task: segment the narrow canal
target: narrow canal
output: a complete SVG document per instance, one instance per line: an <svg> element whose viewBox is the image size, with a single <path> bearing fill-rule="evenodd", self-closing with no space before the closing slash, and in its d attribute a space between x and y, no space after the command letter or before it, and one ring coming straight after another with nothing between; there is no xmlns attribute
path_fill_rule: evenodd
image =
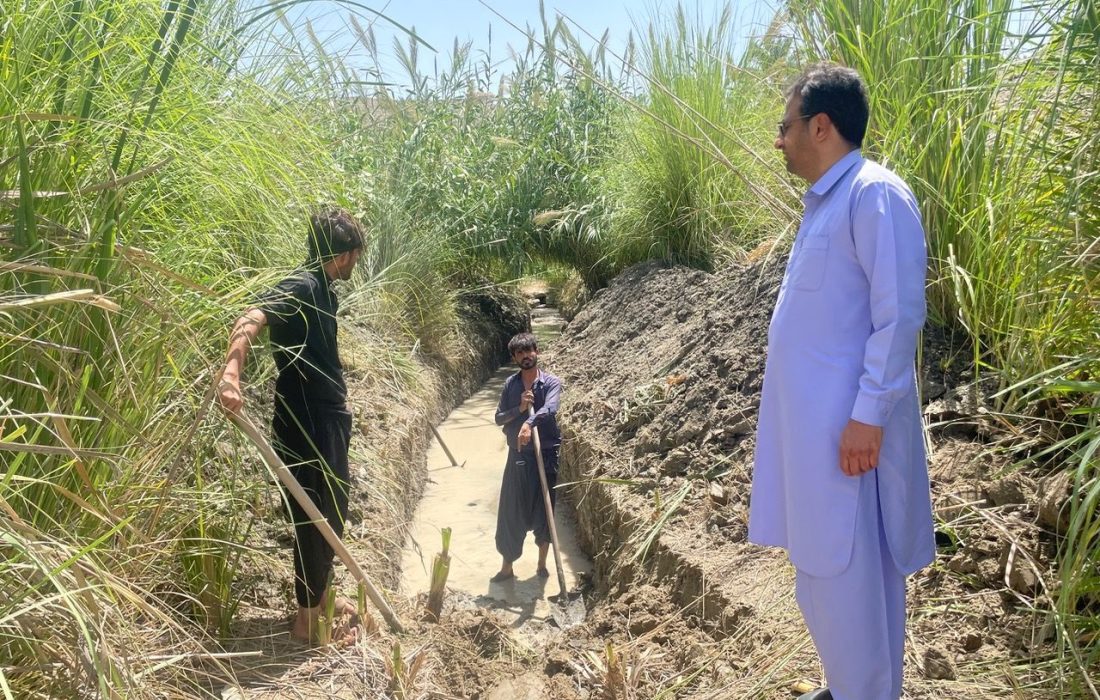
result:
<svg viewBox="0 0 1100 700"><path fill-rule="evenodd" d="M505 379L517 369L503 366L472 396L451 412L437 430L460 466L454 467L437 441L433 440L427 454L428 482L410 529L403 557L401 592L410 595L428 592L431 560L441 547L441 528L450 527L452 532L448 598L456 602L495 608L513 629L516 637L537 648L545 639L551 612L546 597L559 593L552 554L547 561L552 575L547 579L536 576L537 551L532 533L526 539L522 556L515 564L516 579L494 584L488 579L500 569L501 560L494 543L499 492L507 450L502 432L494 422L494 415ZM559 496L556 521L567 585L574 589L580 583L578 577L590 570L590 563L576 543L572 505ZM553 308L540 305L532 310L532 324L543 353L561 331L562 319ZM541 363L542 368L552 373L554 367Z"/></svg>

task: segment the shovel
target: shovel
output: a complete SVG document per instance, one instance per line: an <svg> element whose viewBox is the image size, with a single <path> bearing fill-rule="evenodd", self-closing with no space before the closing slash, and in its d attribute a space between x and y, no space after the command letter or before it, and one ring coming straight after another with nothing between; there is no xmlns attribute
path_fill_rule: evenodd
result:
<svg viewBox="0 0 1100 700"><path fill-rule="evenodd" d="M546 515L550 531L559 588L559 596L549 598L552 617L559 628L564 629L580 624L586 617L584 602L579 592L570 593L567 589L554 516L541 450L541 445L538 428L532 426L533 439L537 466ZM529 409L529 416L534 416L534 409L532 405Z"/></svg>

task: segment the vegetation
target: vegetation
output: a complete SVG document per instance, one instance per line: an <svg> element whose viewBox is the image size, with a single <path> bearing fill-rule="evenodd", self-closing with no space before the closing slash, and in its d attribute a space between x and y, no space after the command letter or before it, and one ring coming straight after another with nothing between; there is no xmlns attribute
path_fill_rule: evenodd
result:
<svg viewBox="0 0 1100 700"><path fill-rule="evenodd" d="M544 22L506 77L459 44L451 50L451 68L429 80L420 69L421 42L400 45L409 90L353 82L351 67L304 32L281 30L279 8L203 0L14 0L0 14L0 451L0 551L0 687L6 696L137 695L193 682L178 662L144 661L127 650L200 651L210 635L225 634L242 593L237 574L259 555L247 547L259 485L248 465L213 451L226 429L209 404L228 324L256 292L302 258L302 221L318 200L343 204L371 223L371 250L345 305L380 338L366 363L408 377L396 348L441 353L456 332L453 300L464 290L529 274L574 272L593 290L630 264L654 258L715 270L789 234L798 217L798 193L770 152L785 82L806 62L828 57L859 68L872 87L874 118L867 150L901 172L917 191L929 233L933 315L969 336L965 368L998 384L995 408L1024 435L1009 447L1046 470L1072 469L1074 495L1061 549L1062 581L1049 605L1074 690L1083 693L1100 656L1098 585L1100 553L1100 319L1098 293L1100 10L1094 0L1041 0L1024 13L1008 0L936 3L923 0L794 2L743 51L734 15L695 19L682 9L642 32L623 71L601 43L589 49L563 23ZM380 51L369 27L353 27L362 53L377 65ZM395 689L419 667L394 650Z"/></svg>
<svg viewBox="0 0 1100 700"><path fill-rule="evenodd" d="M774 158L769 157L773 141L774 112L779 101L775 75L742 69L737 60L738 25L728 4L717 18L691 18L681 5L667 24L652 24L641 47L642 71L649 88L624 117L621 127L627 137L618 140L614 157L606 164L604 176L607 200L617 203L609 212L609 253L619 269L641 260L656 258L709 270L742 257L762 241L776 237L793 221L792 211L771 192L779 190L789 197L790 189L776 171Z"/></svg>
<svg viewBox="0 0 1100 700"><path fill-rule="evenodd" d="M1095 630L1100 541L1096 508L1099 434L1096 428L1097 383L1089 381L1100 368L1099 218L1097 209L1099 144L1095 133L1098 99L1100 16L1095 2L1058 1L1036 4L1034 13L1021 13L1010 0L930 3L919 0L866 3L839 1L820 3L792 3L792 16L810 56L829 58L858 68L874 89L871 151L903 173L921 201L930 244L930 306L940 323L957 323L969 333L974 376L994 376L1000 383L997 405L1011 422L1025 422L1040 436L1012 446L1021 456L1039 450L1047 467L1074 469L1073 524L1063 545L1062 580L1052 605L1064 650L1081 681L1100 659ZM1068 439L1049 441L1043 434L1071 434Z"/></svg>
<svg viewBox="0 0 1100 700"><path fill-rule="evenodd" d="M259 286L304 257L302 221L319 196L356 207L322 130L327 101L294 99L254 75L283 69L278 65L239 65L241 28L254 18L230 3L43 1L5 3L0 28L0 183L0 229L4 238L0 319L0 441L3 568L0 572L0 686L7 697L130 696L155 692L159 682L185 686L192 682L181 670L189 653L201 651L204 631L225 632L241 593L233 584L246 544L262 480L235 459L216 458L213 450L226 428L209 403L228 325Z"/></svg>

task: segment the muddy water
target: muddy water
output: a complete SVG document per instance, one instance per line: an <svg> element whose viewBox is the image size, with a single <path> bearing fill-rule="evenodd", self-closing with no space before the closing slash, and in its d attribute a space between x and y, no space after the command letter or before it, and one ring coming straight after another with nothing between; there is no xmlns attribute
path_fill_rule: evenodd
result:
<svg viewBox="0 0 1100 700"><path fill-rule="evenodd" d="M518 631L525 626L540 627L549 620L551 610L545 597L559 593L552 552L548 558L549 580L536 577L537 551L532 534L528 535L521 558L513 565L517 578L501 583L491 583L488 579L500 569L501 561L494 542L499 491L507 450L500 428L493 421L504 380L516 369L507 367L499 369L481 389L458 407L437 428L443 440L461 467L453 467L437 441L433 440L427 453L428 483L410 529L410 536L403 555L402 592L410 596L429 591L431 559L441 546L440 529L452 528L450 573L448 579L448 595L453 599L497 609ZM573 588L579 584L578 575L590 570L590 563L575 542L573 512L564 499L559 499L556 522L567 586ZM558 335L563 321L551 309L542 308L533 310L533 324L542 350Z"/></svg>

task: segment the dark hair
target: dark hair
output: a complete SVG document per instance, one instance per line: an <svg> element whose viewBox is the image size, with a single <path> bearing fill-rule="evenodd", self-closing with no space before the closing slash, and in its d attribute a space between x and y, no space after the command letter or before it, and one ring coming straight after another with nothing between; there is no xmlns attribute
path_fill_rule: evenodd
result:
<svg viewBox="0 0 1100 700"><path fill-rule="evenodd" d="M869 116L868 96L862 80L856 70L831 63L820 63L808 67L787 91L788 99L796 95L801 97L800 113L804 117L811 117L822 112L827 115L843 138L855 147L862 147Z"/></svg>
<svg viewBox="0 0 1100 700"><path fill-rule="evenodd" d="M536 337L532 333L524 332L515 335L510 340L508 344L509 355L513 356L518 352L523 351L538 350L537 341Z"/></svg>
<svg viewBox="0 0 1100 700"><path fill-rule="evenodd" d="M325 206L311 215L309 224L308 247L309 260L313 262L326 260L344 253L362 248L364 243L360 225L351 214L341 208Z"/></svg>

